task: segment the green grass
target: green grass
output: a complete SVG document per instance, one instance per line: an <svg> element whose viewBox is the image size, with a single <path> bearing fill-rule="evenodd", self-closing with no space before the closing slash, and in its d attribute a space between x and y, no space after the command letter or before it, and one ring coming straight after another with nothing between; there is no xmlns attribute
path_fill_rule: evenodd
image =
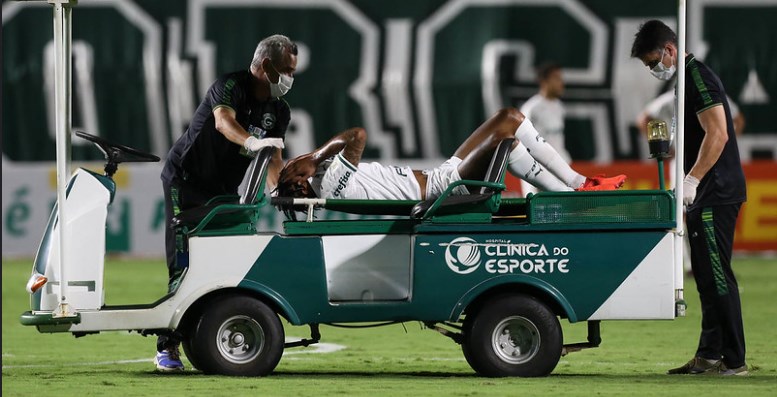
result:
<svg viewBox="0 0 777 397"><path fill-rule="evenodd" d="M699 330L700 315L697 295L692 280L685 281L689 316L672 321L614 321L602 323L602 346L564 356L550 377L535 379L492 379L476 377L464 359L460 347L448 339L415 323L357 330L322 326L322 342L343 345L345 349L332 353L306 354L314 348L290 349L294 354L285 355L273 375L265 378L234 378L204 375L190 369L180 375L160 375L153 371L154 338L126 332L108 332L76 339L69 334L40 334L33 328L20 326L19 315L30 307L24 287L31 268L30 261L2 261L2 396L17 396L40 394L63 396L302 396L327 395L412 396L435 395L458 396L525 395L713 395L736 396L777 395L777 264L774 259L736 258L735 268L740 284L751 376L738 378L675 376L663 375L667 368L684 363L695 351ZM113 261L106 266L106 304L150 303L165 292L166 270L161 261ZM563 323L566 343L585 341L586 323L574 324ZM307 328L287 326L287 336L307 337Z"/></svg>

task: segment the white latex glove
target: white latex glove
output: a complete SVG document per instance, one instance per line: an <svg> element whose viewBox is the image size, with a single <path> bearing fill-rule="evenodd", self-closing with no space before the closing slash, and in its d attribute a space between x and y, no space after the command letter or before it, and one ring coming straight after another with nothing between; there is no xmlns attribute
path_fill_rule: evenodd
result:
<svg viewBox="0 0 777 397"><path fill-rule="evenodd" d="M243 147L250 152L257 152L264 147L269 146L282 149L284 148L283 138L269 138L259 139L253 136L249 136L244 142Z"/></svg>
<svg viewBox="0 0 777 397"><path fill-rule="evenodd" d="M700 182L698 179L689 174L690 175L686 175L683 181L683 202L686 207L690 206L694 201L696 196L697 188Z"/></svg>

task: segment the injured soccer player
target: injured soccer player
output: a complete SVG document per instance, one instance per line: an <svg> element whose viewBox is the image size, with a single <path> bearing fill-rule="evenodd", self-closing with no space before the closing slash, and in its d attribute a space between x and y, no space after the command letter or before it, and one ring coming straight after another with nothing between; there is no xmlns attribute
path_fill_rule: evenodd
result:
<svg viewBox="0 0 777 397"><path fill-rule="evenodd" d="M451 183L462 179L480 180L484 178L496 148L503 139L516 138L508 158L508 170L514 175L532 184L542 191L572 191L613 190L620 188L626 179L625 175L610 177L586 177L573 170L554 148L543 140L528 118L514 108L506 108L499 111L481 125L462 143L451 157L438 167L425 170L415 170L405 166L384 165L376 162L362 162L361 158L366 144L367 134L363 128L352 128L341 132L316 150L290 160L281 172L277 193L279 197L339 199L424 200L438 198ZM452 194L469 194L480 188L459 185Z"/></svg>

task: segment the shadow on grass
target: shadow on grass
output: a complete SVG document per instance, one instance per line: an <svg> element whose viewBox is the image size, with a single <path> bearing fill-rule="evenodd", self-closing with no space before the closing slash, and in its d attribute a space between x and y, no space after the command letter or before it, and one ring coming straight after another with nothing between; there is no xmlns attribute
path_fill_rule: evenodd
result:
<svg viewBox="0 0 777 397"><path fill-rule="evenodd" d="M659 373L649 374L615 374L593 373L574 373L552 374L546 377L528 378L491 378L481 377L475 373L419 371L340 371L331 370L327 371L276 371L267 377L277 379L293 379L298 378L308 380L318 378L327 379L348 378L393 379L397 378L444 379L456 378L461 379L489 379L494 381L505 380L538 382L549 381L575 381L585 379L617 383L656 384L664 385L666 384L696 382L700 384L717 382L723 380L727 382L740 382L755 385L772 385L777 384L777 374L754 371L748 376L729 377L684 375L674 376ZM189 377L242 379L238 377L230 377L222 375L209 375L197 370L188 370L183 372L171 373L162 373L155 371L136 372L133 376L142 377Z"/></svg>
<svg viewBox="0 0 777 397"><path fill-rule="evenodd" d="M294 371L277 371L272 373L269 377L276 378L307 378L324 377L328 378L347 377L382 378L405 377L444 378L476 378L479 376L474 373L437 372L425 371L404 371L382 372L356 371ZM208 377L239 378L241 377L231 377L223 375L216 375L206 374L198 370L187 370L183 372L165 373L153 371L136 372L132 375L139 377L187 377L194 376L207 378ZM127 374L123 370L121 374Z"/></svg>

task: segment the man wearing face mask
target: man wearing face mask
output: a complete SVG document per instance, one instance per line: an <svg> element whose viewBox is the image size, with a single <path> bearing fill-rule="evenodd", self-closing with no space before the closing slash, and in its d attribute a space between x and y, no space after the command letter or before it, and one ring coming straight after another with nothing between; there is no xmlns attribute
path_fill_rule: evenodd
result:
<svg viewBox="0 0 777 397"><path fill-rule="evenodd" d="M290 117L290 106L281 98L291 88L297 63L297 46L285 35L273 35L262 40L257 46L249 69L223 75L214 82L196 111L187 130L174 144L169 152L161 175L164 190L166 221L166 252L169 275L168 290L172 291L186 266L185 243L171 228L171 219L183 210L204 205L214 196L235 194L253 157L261 148L269 146L276 148L267 173L267 183L270 189L275 189L283 163L281 152ZM175 335L158 337L157 354L154 360L157 370L165 372L183 371L184 367L180 359L179 341Z"/></svg>
<svg viewBox="0 0 777 397"><path fill-rule="evenodd" d="M668 374L748 375L748 368L745 361L745 343L738 284L731 267L731 259L735 226L740 207L747 197L744 174L741 166L730 108L723 86L718 76L691 54L678 54L676 34L659 20L651 20L641 26L635 37L631 55L641 60L656 78L668 80L674 76L679 59L683 60L686 72L685 91L685 130L683 200L686 210L686 221L690 244L692 270L700 296L702 311L702 328L699 344L694 357L683 366L669 370Z"/></svg>

